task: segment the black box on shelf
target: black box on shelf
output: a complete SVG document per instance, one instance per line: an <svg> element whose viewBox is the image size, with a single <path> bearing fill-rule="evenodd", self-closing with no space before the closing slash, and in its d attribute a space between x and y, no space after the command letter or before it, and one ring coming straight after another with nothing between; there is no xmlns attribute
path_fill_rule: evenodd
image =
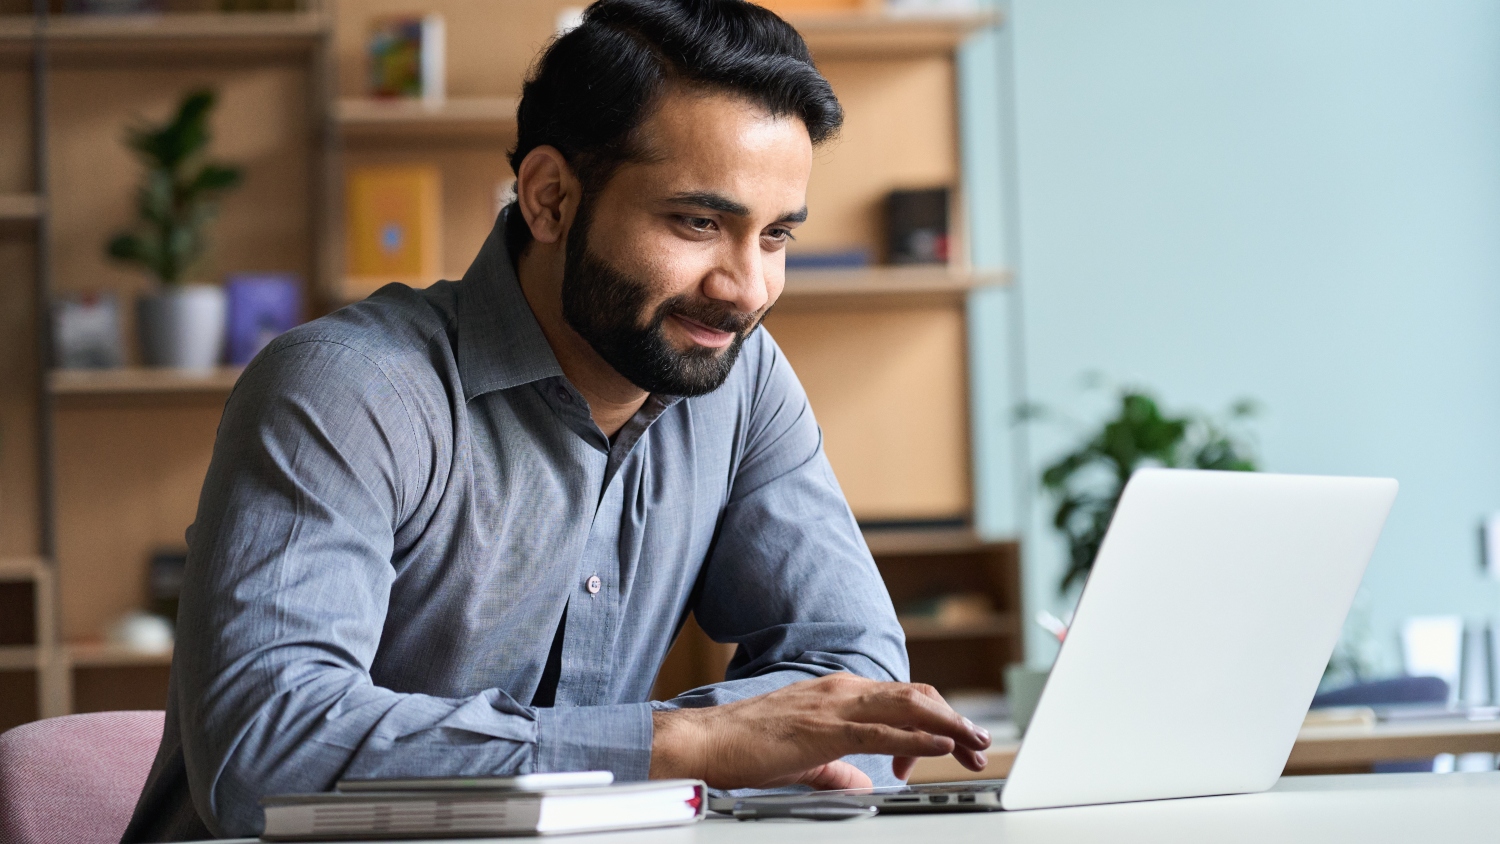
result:
<svg viewBox="0 0 1500 844"><path fill-rule="evenodd" d="M945 264L949 258L949 235L948 224L949 190L945 187L915 190L896 190L888 194L886 201L886 232L887 258L889 264Z"/></svg>

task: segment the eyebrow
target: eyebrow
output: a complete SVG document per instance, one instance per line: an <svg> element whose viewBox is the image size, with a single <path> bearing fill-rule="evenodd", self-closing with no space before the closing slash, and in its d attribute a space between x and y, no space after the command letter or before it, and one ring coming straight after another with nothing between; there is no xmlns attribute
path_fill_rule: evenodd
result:
<svg viewBox="0 0 1500 844"><path fill-rule="evenodd" d="M750 216L750 209L744 205L720 194L709 192L685 192L668 197L668 201L675 204L694 206L742 217ZM779 218L777 222L804 222L808 215L808 208L804 206L798 210L786 213Z"/></svg>

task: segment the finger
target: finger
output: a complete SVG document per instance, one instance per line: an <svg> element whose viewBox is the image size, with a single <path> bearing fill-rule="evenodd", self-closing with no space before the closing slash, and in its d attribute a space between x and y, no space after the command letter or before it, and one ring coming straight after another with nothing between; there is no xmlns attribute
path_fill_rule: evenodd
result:
<svg viewBox="0 0 1500 844"><path fill-rule="evenodd" d="M957 761L969 770L978 772L986 769L988 762L987 756L984 752L962 747L956 747L952 754Z"/></svg>
<svg viewBox="0 0 1500 844"><path fill-rule="evenodd" d="M860 695L849 713L850 720L882 724L898 728L925 732L948 737L956 743L975 749L983 749L989 746L989 734L953 711L932 688L921 684L884 683Z"/></svg>
<svg viewBox="0 0 1500 844"><path fill-rule="evenodd" d="M957 745L951 738L922 731L896 728L884 724L850 722L844 725L841 736L843 746L837 750L839 756L857 753L899 756L941 756L952 752Z"/></svg>
<svg viewBox="0 0 1500 844"><path fill-rule="evenodd" d="M797 782L811 787L815 790L833 790L870 788L873 784L869 776L858 768L848 763L836 760L808 770L799 777Z"/></svg>
<svg viewBox="0 0 1500 844"><path fill-rule="evenodd" d="M909 756L896 756L892 758L892 771L895 778L904 782L909 778L916 764L917 758Z"/></svg>
<svg viewBox="0 0 1500 844"><path fill-rule="evenodd" d="M965 745L979 751L986 749L991 745L991 736L988 730L978 726L968 718L958 714L947 702L934 687L924 684L913 684L927 696L942 704L942 706L957 715L976 741L970 742L963 742L961 746Z"/></svg>
<svg viewBox="0 0 1500 844"><path fill-rule="evenodd" d="M959 715L960 719L978 741L978 750L987 749L991 743L991 736L989 731L977 725L967 717ZM927 696L941 703L944 707L958 715L957 711L953 709L935 688L926 684L913 684Z"/></svg>

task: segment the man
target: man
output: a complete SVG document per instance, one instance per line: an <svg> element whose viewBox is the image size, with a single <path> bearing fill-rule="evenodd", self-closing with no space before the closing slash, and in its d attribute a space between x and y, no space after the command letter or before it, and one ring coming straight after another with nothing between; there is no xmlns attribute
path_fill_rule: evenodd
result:
<svg viewBox="0 0 1500 844"><path fill-rule="evenodd" d="M523 91L513 163L518 193L463 280L417 291L398 285L277 339L245 372L229 399L193 528L164 740L126 841L258 834L264 794L326 790L340 777L503 774L606 768L623 780L696 775L717 788L866 785L905 777L916 756L950 753L979 770L989 737L950 710L930 688L908 684L903 638L885 590L821 449L821 438L799 384L760 321L783 288L785 246L804 216L813 147L838 130L842 112L795 31L769 12L737 0L601 0L544 54ZM647 700L662 659L689 611L714 639L739 645L725 681L662 703Z"/></svg>

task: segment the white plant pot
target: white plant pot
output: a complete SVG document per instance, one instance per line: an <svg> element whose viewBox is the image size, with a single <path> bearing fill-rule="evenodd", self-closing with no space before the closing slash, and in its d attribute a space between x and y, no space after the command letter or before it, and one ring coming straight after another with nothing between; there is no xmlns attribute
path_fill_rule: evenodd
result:
<svg viewBox="0 0 1500 844"><path fill-rule="evenodd" d="M156 294L142 297L137 301L139 333L145 362L151 366L204 370L216 367L222 359L226 332L226 298L224 288L213 285L186 285L181 287L167 288Z"/></svg>

